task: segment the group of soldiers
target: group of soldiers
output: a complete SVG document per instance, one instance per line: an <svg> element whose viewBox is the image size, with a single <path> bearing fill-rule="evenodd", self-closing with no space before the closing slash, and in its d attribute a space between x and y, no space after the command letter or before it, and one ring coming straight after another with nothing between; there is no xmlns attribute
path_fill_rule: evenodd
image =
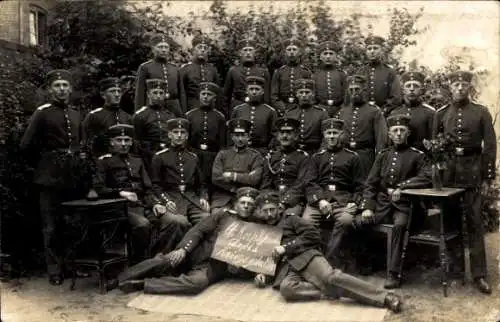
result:
<svg viewBox="0 0 500 322"><path fill-rule="evenodd" d="M470 101L471 72L459 71L449 74L451 99L434 108L422 101L425 75L411 70L400 77L383 60L384 38L373 36L366 39L366 55L370 61L366 74L347 75L336 67L338 45L327 41L319 45L320 66L313 73L299 63L304 47L293 38L284 44L286 64L270 75L268 69L255 63L255 45L250 39L240 42L240 64L230 68L221 89L216 68L207 62L210 49L208 38L199 35L193 39L193 60L179 69L168 60L171 43L163 34L151 42L153 58L138 67L135 90L135 112L131 115L121 109L122 91L119 78L105 78L98 85L105 104L84 116L70 102L71 74L64 70L54 70L47 75L47 85L52 101L39 107L32 116L21 142L21 149L38 148L41 152L34 183L40 188L40 203L49 280L54 285L63 283L62 256L58 243L59 203L74 196L71 192L74 164L86 160L92 164L89 199L120 197L129 200L129 218L132 234L134 266L123 274L120 282L123 289L143 288L153 293L198 292L232 269L209 258L218 227L227 215L247 220L281 225L284 230L283 244L275 249L276 259L283 264L277 271L276 281L286 299L316 298L332 285L360 301L399 310L400 298L334 269L345 235L356 235L361 241L366 229L383 222L393 223L391 260L385 289L399 288L400 261L403 235L408 223L410 201L400 193L405 189L431 186L430 165L423 143L441 133L456 139L455 156L448 166L445 186L465 188L464 205L470 235L472 272L476 286L482 293L492 293L486 278L486 259L481 212L481 189L495 179L496 139L491 116L487 108ZM324 244L317 240L318 231L326 221L333 223L331 234ZM257 285L267 280L264 275L254 277ZM158 230L158 237L151 242L152 230ZM181 275L172 275L180 266L183 270ZM148 279L153 272L163 276Z"/></svg>

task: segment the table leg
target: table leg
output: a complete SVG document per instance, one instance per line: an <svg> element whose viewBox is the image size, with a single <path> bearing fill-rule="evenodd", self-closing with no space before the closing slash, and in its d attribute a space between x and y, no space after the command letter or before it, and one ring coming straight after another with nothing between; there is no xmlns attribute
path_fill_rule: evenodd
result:
<svg viewBox="0 0 500 322"><path fill-rule="evenodd" d="M439 244L442 275L442 284L444 296L447 297L448 295L447 289L448 285L447 279L448 263L446 244L445 238L444 225L444 214L446 210L444 203L441 203L440 210L441 208L440 217L440 244Z"/></svg>
<svg viewBox="0 0 500 322"><path fill-rule="evenodd" d="M465 285L467 281L468 277L468 271L470 276L470 251L468 239L469 238L468 234L467 221L464 206L463 199L462 195L459 200L460 204L461 216L461 226L462 248L463 263L462 278L462 284Z"/></svg>

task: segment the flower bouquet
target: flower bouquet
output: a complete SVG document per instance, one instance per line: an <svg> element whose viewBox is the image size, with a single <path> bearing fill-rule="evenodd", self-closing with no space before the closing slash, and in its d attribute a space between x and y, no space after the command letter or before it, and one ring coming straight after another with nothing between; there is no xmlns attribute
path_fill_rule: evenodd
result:
<svg viewBox="0 0 500 322"><path fill-rule="evenodd" d="M445 172L447 168L448 162L455 157L456 146L456 142L452 136L448 134L439 133L436 137L430 140L423 139L423 145L427 151L427 155L431 163L432 167L432 178L433 188L440 190L442 189L443 177Z"/></svg>

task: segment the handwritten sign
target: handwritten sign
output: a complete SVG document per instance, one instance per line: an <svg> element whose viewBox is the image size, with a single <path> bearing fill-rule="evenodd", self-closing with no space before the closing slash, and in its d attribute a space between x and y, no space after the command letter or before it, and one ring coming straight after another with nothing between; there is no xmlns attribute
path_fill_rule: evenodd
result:
<svg viewBox="0 0 500 322"><path fill-rule="evenodd" d="M274 275L276 268L276 263L271 256L273 249L280 244L282 235L282 230L276 227L246 222L237 219L229 218L224 223L218 235L211 257L237 267L240 267L256 273L263 273L267 275Z"/></svg>

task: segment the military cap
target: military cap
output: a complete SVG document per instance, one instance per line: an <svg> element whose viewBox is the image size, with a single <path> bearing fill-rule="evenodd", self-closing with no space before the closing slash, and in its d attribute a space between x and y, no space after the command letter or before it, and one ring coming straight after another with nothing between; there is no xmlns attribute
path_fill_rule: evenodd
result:
<svg viewBox="0 0 500 322"><path fill-rule="evenodd" d="M273 191L265 191L261 193L255 198L255 203L257 207L259 207L270 203L278 205L280 202L279 194Z"/></svg>
<svg viewBox="0 0 500 322"><path fill-rule="evenodd" d="M385 42L385 40L383 37L377 36L370 36L366 38L365 43L366 46L371 45L378 45L383 46Z"/></svg>
<svg viewBox="0 0 500 322"><path fill-rule="evenodd" d="M134 128L132 125L119 123L114 125L113 125L108 128L108 136L111 138L115 137L122 136L134 137Z"/></svg>
<svg viewBox="0 0 500 322"><path fill-rule="evenodd" d="M433 98L444 97L448 97L450 93L449 92L449 91L444 88L440 87L436 87L438 88L433 88L428 91L428 94L431 99Z"/></svg>
<svg viewBox="0 0 500 322"><path fill-rule="evenodd" d="M249 76L245 78L247 85L255 85L264 86L265 84L265 80L263 77L257 76Z"/></svg>
<svg viewBox="0 0 500 322"><path fill-rule="evenodd" d="M283 42L285 48L292 45L299 47L301 47L304 45L296 38L289 38L291 39L287 39Z"/></svg>
<svg viewBox="0 0 500 322"><path fill-rule="evenodd" d="M314 80L310 79L299 79L295 81L295 86L297 90L300 89L309 89L313 91L314 91L315 85L315 84Z"/></svg>
<svg viewBox="0 0 500 322"><path fill-rule="evenodd" d="M217 94L219 91L220 87L216 84L212 82L204 82L200 83L200 91L209 91L217 95Z"/></svg>
<svg viewBox="0 0 500 322"><path fill-rule="evenodd" d="M100 91L105 91L110 88L117 87L119 88L120 86L120 79L119 79L115 77L111 77L103 79L99 83L99 87Z"/></svg>
<svg viewBox="0 0 500 322"><path fill-rule="evenodd" d="M193 38L192 42L192 46L194 47L198 45L198 44L202 44L209 45L210 41L209 38L203 35L197 35Z"/></svg>
<svg viewBox="0 0 500 322"><path fill-rule="evenodd" d="M325 130L331 129L342 130L344 126L344 121L340 119L334 118L328 118L330 119L323 120L321 124L321 127L322 131L327 131Z"/></svg>
<svg viewBox="0 0 500 322"><path fill-rule="evenodd" d="M366 82L367 81L365 76L361 75L352 75L347 78L348 85L356 85L354 84L360 85L364 85Z"/></svg>
<svg viewBox="0 0 500 322"><path fill-rule="evenodd" d="M395 114L397 115L392 115L387 118L387 123L388 127L395 126L404 126L409 127L410 122L411 118L409 116L402 114Z"/></svg>
<svg viewBox="0 0 500 322"><path fill-rule="evenodd" d="M465 71L456 71L447 75L447 77L450 83L453 83L457 81L463 81L468 82L470 83L472 81L473 75L471 72Z"/></svg>
<svg viewBox="0 0 500 322"><path fill-rule="evenodd" d="M133 75L124 75L120 77L120 83L123 84L127 83L128 82L135 82L136 77Z"/></svg>
<svg viewBox="0 0 500 322"><path fill-rule="evenodd" d="M239 118L235 118L233 119L232 119L227 122L227 126L229 130L230 133L236 133L234 132L244 133L248 133L252 125L253 124L249 121L245 119Z"/></svg>
<svg viewBox="0 0 500 322"><path fill-rule="evenodd" d="M156 89L165 89L167 84L165 80L159 79L148 79L147 78L146 83L147 90Z"/></svg>
<svg viewBox="0 0 500 322"><path fill-rule="evenodd" d="M240 50L246 47L250 47L255 48L256 46L256 42L251 39L244 39L240 41L239 41L238 45L238 49Z"/></svg>
<svg viewBox="0 0 500 322"><path fill-rule="evenodd" d="M237 199L238 199L242 197L249 197L253 199L254 199L258 196L259 192L257 189L250 187L241 187L236 191L236 195Z"/></svg>
<svg viewBox="0 0 500 322"><path fill-rule="evenodd" d="M277 119L275 125L278 131L285 129L291 130L295 130L299 128L301 123L300 122L300 121L294 118L284 117L282 117Z"/></svg>
<svg viewBox="0 0 500 322"><path fill-rule="evenodd" d="M402 75L401 78L401 82L404 83L408 82L409 81L416 81L421 83L422 84L423 84L425 80L425 76L423 73L416 71L410 71L412 72L407 72Z"/></svg>
<svg viewBox="0 0 500 322"><path fill-rule="evenodd" d="M339 46L335 43L331 41L326 41L318 45L318 53L321 53L328 50L336 52L339 51Z"/></svg>
<svg viewBox="0 0 500 322"><path fill-rule="evenodd" d="M59 80L65 80L71 83L71 80L72 76L70 72L66 70L62 69L57 69L51 71L47 73L46 78L46 84L50 86L54 81Z"/></svg>
<svg viewBox="0 0 500 322"><path fill-rule="evenodd" d="M189 131L190 122L187 119L183 118L175 118L167 121L166 126L167 124L167 130L169 131L173 130L177 128L180 129L184 129L188 131Z"/></svg>
<svg viewBox="0 0 500 322"><path fill-rule="evenodd" d="M151 46L155 46L160 43L166 43L170 46L172 46L173 42L173 40L165 34L163 33L158 33L151 36L150 43Z"/></svg>

